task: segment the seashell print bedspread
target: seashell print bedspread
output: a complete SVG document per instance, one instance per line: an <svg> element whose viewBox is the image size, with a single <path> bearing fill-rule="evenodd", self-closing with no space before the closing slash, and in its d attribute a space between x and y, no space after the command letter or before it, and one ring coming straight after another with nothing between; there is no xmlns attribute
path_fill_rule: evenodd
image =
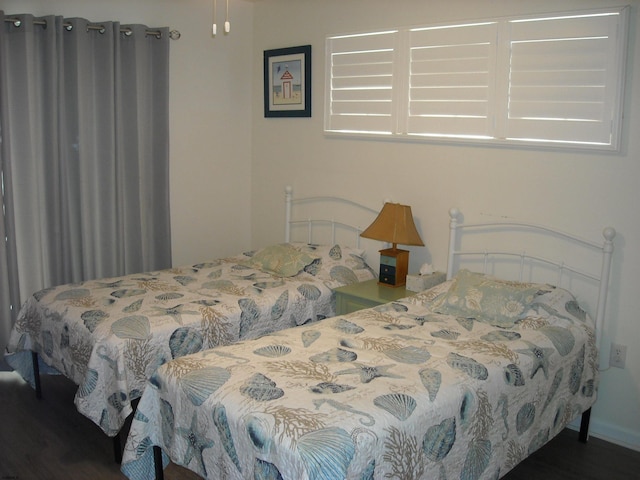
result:
<svg viewBox="0 0 640 480"><path fill-rule="evenodd" d="M159 365L176 358L208 348L258 336L278 330L335 315L335 303L328 279L338 281L332 271L314 275L304 272L289 278L280 278L243 265L250 254L161 271L59 286L37 292L25 302L13 330L8 347L7 362L26 379L33 379L30 349L37 351L43 361L79 385L75 399L77 409L97 424L110 436L116 435L132 410L131 402L141 395L147 380ZM359 262L353 262L352 276L357 281L373 278L373 274ZM339 257L339 246L331 249L334 260ZM337 272L341 273L349 267L342 266ZM350 259L341 259L347 266Z"/></svg>
<svg viewBox="0 0 640 480"><path fill-rule="evenodd" d="M139 403L124 453L122 470L131 480L153 479L153 445L157 445L176 462L207 478L250 479L414 479L426 478L497 479L561 431L568 423L596 401L597 356L593 323L566 290L557 289L542 296L513 328L498 328L473 320L431 313L431 301L449 288L447 283L401 301L274 333L258 339L185 356L163 365L153 376Z"/></svg>

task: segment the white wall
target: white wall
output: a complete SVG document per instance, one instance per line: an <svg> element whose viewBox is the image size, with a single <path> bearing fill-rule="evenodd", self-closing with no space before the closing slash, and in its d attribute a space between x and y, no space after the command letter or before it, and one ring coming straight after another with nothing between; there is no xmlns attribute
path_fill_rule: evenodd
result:
<svg viewBox="0 0 640 480"><path fill-rule="evenodd" d="M0 0L0 7L6 14L29 13L39 16L53 14L68 17L83 17L92 21L117 20L123 23L141 23L150 26L168 26L181 32L181 39L170 42L170 150L170 179L173 265L180 265L233 254L250 247L250 215L252 32L253 3L243 0L233 0L230 5L231 35L218 34L216 38L211 36L212 0L55 0ZM219 2L218 18L224 18L224 2Z"/></svg>
<svg viewBox="0 0 640 480"><path fill-rule="evenodd" d="M628 345L627 369L610 369L602 374L599 398L592 415L592 433L640 449L640 323L636 311L640 260L640 136L640 45L637 37L639 0L632 1L627 94L622 152L618 154L489 147L328 138L323 135L324 41L326 35L388 27L533 13L620 5L618 0L410 0L262 0L254 3L254 80L252 192L252 244L257 245L280 239L283 227L282 190L286 184L294 185L294 194L345 193L352 198L375 207L386 198L411 205L427 248L411 248L412 271L425 261L432 261L436 267L445 268L448 230L447 208L457 205L469 220L483 216L510 217L554 226L599 241L603 227L611 225L618 229L603 354L608 355L611 340ZM312 118L284 119L262 117L262 50L306 44L312 44Z"/></svg>

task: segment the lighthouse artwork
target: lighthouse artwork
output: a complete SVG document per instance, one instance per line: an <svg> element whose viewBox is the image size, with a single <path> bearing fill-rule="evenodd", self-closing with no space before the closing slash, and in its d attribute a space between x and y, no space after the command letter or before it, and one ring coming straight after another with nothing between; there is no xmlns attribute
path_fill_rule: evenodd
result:
<svg viewBox="0 0 640 480"><path fill-rule="evenodd" d="M311 111L311 45L273 50L264 51L265 109L265 117L284 116L311 117Z"/></svg>

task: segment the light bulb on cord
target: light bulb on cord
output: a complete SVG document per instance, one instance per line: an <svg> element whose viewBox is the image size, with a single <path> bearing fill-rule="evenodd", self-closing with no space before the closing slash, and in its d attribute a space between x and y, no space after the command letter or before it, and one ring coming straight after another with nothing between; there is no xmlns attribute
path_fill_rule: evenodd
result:
<svg viewBox="0 0 640 480"><path fill-rule="evenodd" d="M224 25L224 29L225 33L229 33L230 31L229 12L229 0L226 0L226 16Z"/></svg>

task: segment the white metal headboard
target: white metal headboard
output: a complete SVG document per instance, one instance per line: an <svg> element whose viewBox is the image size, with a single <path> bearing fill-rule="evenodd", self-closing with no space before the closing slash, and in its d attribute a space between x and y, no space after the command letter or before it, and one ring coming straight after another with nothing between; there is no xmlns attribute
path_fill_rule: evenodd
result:
<svg viewBox="0 0 640 480"><path fill-rule="evenodd" d="M331 233L331 242L336 243L338 230L342 230L353 233L353 246L360 247L360 234L373 220L379 211L345 198L330 196L318 196L293 199L293 189L290 185L285 188L285 241L288 242L292 241L292 227L298 226L302 226L306 227L307 233L307 243L314 243L314 227L323 226L330 227ZM321 218L312 218L308 216L303 219L295 217L292 209L296 206L304 204L306 205L315 204L320 205L324 204L328 205L335 204L340 208L328 212L323 207L322 214L324 215L328 214L334 215L331 219ZM364 220L363 224L355 225L346 221L336 220L335 215L341 214L345 207L349 207L355 211L359 221Z"/></svg>
<svg viewBox="0 0 640 480"><path fill-rule="evenodd" d="M456 261L459 257L468 256L481 257L485 274L489 258L503 257L520 258L519 276L518 280L522 281L523 274L526 262L537 262L557 269L557 278L556 285L561 285L564 276L572 274L591 280L597 285L598 292L595 313L596 337L600 342L604 319L613 250L613 240L616 234L615 228L609 227L603 229L604 242L600 243L594 242L545 226L531 223L506 221L469 224L461 224L459 209L453 208L449 210L450 220L450 231L447 267L447 279L452 278ZM527 233L548 234L562 239L572 245L580 246L601 254L601 263L599 273L590 273L558 260L552 260L542 256L529 254L524 251L506 250L464 250L460 248L462 234L464 230L491 230L492 228L509 229L517 229Z"/></svg>

